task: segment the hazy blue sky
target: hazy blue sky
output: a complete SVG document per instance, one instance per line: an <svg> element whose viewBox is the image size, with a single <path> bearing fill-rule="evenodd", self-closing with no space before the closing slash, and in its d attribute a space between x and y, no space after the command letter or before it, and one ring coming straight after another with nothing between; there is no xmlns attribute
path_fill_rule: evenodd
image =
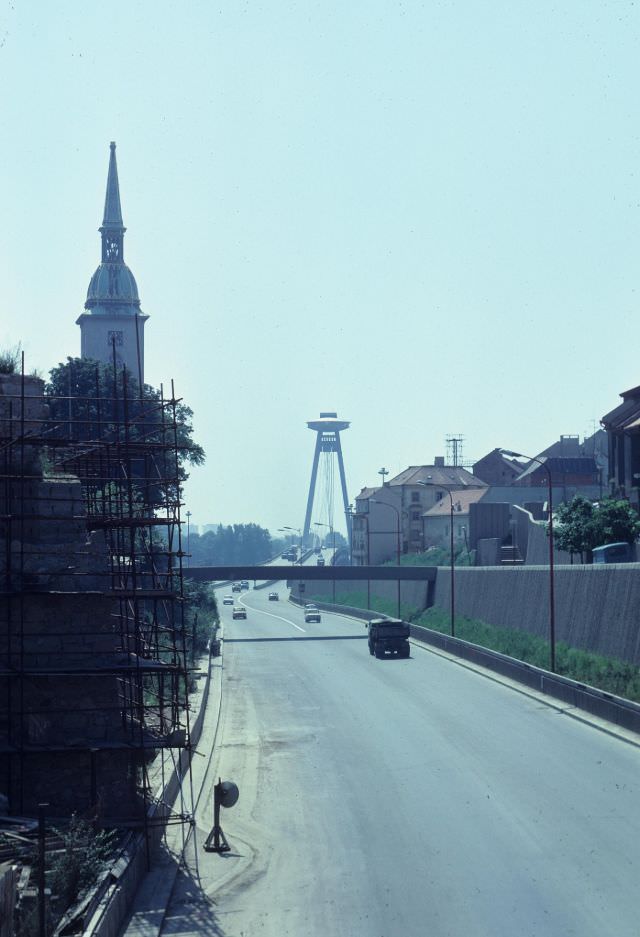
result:
<svg viewBox="0 0 640 937"><path fill-rule="evenodd" d="M393 472L444 453L447 433L465 435L465 458L477 458L499 445L534 454L563 433L586 433L617 401L619 392L640 382L640 96L640 2L493 0L290 2L110 2L0 0L0 56L2 176L0 246L0 343L23 342L29 365L45 371L81 348L77 319L100 254L99 236L110 140L116 140L126 237L124 254L138 281L146 325L146 377L154 385L174 378L177 390L195 410L196 437L208 451L207 467L194 471L186 491L194 522L255 520L270 527L302 524L314 443L305 421L330 408L353 423L343 438L350 496L377 480L382 463Z"/></svg>

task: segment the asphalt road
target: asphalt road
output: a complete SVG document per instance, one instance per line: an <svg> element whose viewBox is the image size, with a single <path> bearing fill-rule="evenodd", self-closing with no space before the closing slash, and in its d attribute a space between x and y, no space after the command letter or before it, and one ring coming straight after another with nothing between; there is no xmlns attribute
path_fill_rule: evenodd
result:
<svg viewBox="0 0 640 937"><path fill-rule="evenodd" d="M570 717L567 713L414 644L410 660L377 660L368 654L363 623L323 613L321 625L304 623L302 612L288 604L284 584L279 584L280 602L268 602L268 590L244 593L249 619L231 622L231 609L224 608L225 638L222 718L215 751L198 812L198 871L190 849L187 870L179 877L164 924L164 934L223 934L227 937L424 937L638 937L640 926L639 876L640 872L640 749ZM211 825L211 789L218 776L238 782L241 800L221 818L233 851L225 856L203 853L202 842Z"/></svg>

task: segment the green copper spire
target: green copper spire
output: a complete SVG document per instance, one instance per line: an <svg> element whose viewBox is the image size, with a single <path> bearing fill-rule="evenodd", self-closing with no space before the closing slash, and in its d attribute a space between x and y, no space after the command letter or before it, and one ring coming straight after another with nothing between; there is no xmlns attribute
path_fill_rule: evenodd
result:
<svg viewBox="0 0 640 937"><path fill-rule="evenodd" d="M104 212L103 227L112 227L123 228L123 223L120 199L117 166L115 150L116 150L116 142L110 142L110 156Z"/></svg>

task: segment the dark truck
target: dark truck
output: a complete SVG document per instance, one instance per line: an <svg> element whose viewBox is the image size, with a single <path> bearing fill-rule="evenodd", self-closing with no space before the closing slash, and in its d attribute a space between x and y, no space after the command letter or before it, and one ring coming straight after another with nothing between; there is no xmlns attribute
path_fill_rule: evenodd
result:
<svg viewBox="0 0 640 937"><path fill-rule="evenodd" d="M382 658L389 654L405 658L410 657L410 647L408 640L410 633L410 628L408 623L400 619L394 618L375 618L368 621L368 641L369 653L377 658Z"/></svg>

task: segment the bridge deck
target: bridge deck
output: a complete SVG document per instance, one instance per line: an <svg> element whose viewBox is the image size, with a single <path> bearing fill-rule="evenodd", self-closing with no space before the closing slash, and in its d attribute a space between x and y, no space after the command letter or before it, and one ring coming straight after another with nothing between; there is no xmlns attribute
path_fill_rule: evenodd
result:
<svg viewBox="0 0 640 937"><path fill-rule="evenodd" d="M258 580L321 581L360 581L364 580L379 581L435 581L438 567L402 566L304 566L288 564L287 565L257 566L190 566L184 568L184 577L200 581Z"/></svg>

